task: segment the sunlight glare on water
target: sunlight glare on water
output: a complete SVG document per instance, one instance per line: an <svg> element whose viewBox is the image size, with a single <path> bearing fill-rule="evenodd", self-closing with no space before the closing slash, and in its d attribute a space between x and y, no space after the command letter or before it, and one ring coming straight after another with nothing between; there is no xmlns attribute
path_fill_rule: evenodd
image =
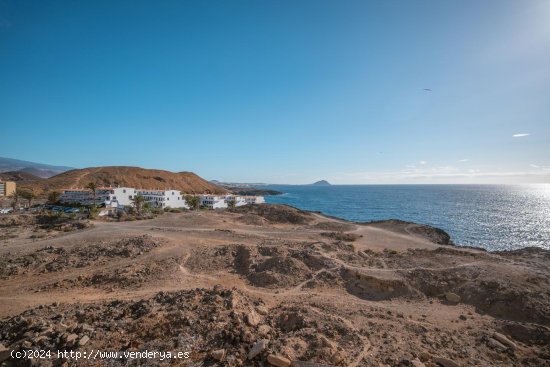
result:
<svg viewBox="0 0 550 367"><path fill-rule="evenodd" d="M506 250L534 246L550 249L550 184L535 184L531 185L349 185L323 186L268 186L270 188L284 192L283 195L267 197L266 202L288 204L302 209L320 211L326 214L354 221L367 221L388 219L392 218L432 225L448 232L456 244L480 247L490 250Z"/></svg>

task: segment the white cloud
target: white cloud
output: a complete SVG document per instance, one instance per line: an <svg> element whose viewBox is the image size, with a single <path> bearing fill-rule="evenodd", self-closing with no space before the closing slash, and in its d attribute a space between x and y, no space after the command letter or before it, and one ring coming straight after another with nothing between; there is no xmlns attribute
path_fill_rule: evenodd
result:
<svg viewBox="0 0 550 367"><path fill-rule="evenodd" d="M517 133L515 134L514 134L511 136L515 138L520 137L525 137L531 135L528 133Z"/></svg>
<svg viewBox="0 0 550 367"><path fill-rule="evenodd" d="M531 164L529 166L535 169L545 172L550 172L550 166L546 165L543 165Z"/></svg>
<svg viewBox="0 0 550 367"><path fill-rule="evenodd" d="M468 159L464 158L466 159L461 159L457 161L459 162L467 162L470 160Z"/></svg>
<svg viewBox="0 0 550 367"><path fill-rule="evenodd" d="M430 168L410 168L399 171L342 172L337 175L340 177L334 177L334 182L363 184L368 183L515 183L538 182L545 182L550 183L550 166L539 166L540 168L536 170L526 171L502 171L496 170L488 171L477 169L462 170L456 167L448 166Z"/></svg>
<svg viewBox="0 0 550 367"><path fill-rule="evenodd" d="M428 163L425 161L420 161L419 163L422 165L426 165Z"/></svg>

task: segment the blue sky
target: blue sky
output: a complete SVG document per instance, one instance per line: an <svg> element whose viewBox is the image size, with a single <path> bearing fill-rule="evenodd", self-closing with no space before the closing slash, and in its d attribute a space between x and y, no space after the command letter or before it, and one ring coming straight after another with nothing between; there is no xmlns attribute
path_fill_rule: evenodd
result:
<svg viewBox="0 0 550 367"><path fill-rule="evenodd" d="M305 183L324 178L335 183L395 183L550 182L550 1L534 0L436 1L204 1L0 1L0 156L78 167L109 165L131 165L177 171L191 170L208 179L252 182Z"/></svg>

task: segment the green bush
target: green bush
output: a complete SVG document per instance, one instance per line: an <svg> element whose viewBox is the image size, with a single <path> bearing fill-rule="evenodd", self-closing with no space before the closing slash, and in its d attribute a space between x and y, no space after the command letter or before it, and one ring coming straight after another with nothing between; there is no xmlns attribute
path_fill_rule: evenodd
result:
<svg viewBox="0 0 550 367"><path fill-rule="evenodd" d="M99 209L96 207L94 206L89 209L89 213L88 215L89 219L96 219L98 217L99 213Z"/></svg>

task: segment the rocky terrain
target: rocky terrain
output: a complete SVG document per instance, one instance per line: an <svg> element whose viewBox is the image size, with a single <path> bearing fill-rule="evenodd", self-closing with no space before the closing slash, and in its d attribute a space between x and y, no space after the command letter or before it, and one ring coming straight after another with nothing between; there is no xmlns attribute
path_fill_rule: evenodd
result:
<svg viewBox="0 0 550 367"><path fill-rule="evenodd" d="M129 365L242 366L299 366L305 367L350 366L546 366L550 364L550 252L533 248L510 252L491 253L475 249L455 247L445 232L423 225L397 221L351 223L282 205L260 205L220 211L195 211L168 213L154 219L134 222L94 222L70 231L52 229L45 238L31 238L29 234L41 224L39 217L15 215L1 217L0 230L13 233L0 239L0 362L8 366L29 365L27 360L8 358L11 350L75 351L87 354L99 351L188 351L188 359L114 358L77 360L63 355L33 361L34 365L124 366Z"/></svg>

